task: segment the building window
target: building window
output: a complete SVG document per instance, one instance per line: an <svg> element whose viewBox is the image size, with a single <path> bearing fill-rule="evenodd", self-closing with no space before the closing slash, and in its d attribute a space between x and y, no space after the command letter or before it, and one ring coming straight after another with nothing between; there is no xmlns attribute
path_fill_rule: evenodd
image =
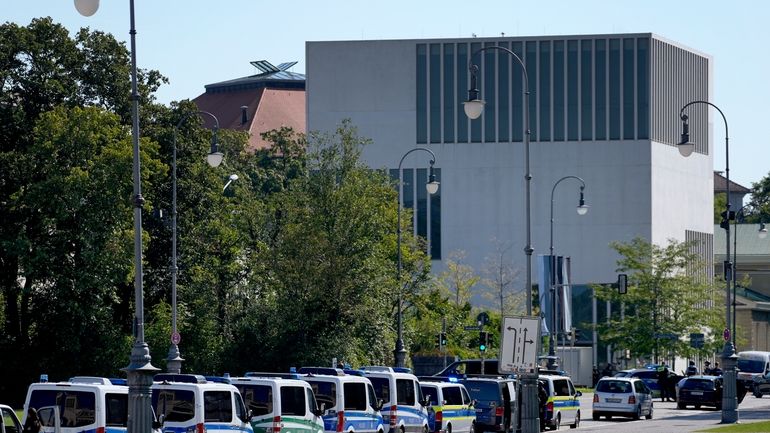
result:
<svg viewBox="0 0 770 433"><path fill-rule="evenodd" d="M649 139L649 98L650 94L649 89L649 40L645 38L639 38L637 41L637 74L636 78L637 88L637 134L639 139Z"/></svg>
<svg viewBox="0 0 770 433"><path fill-rule="evenodd" d="M553 58L553 139L556 141L563 141L565 138L565 131L564 127L565 117L565 65L564 60L565 52L564 41L554 41L553 48L554 53Z"/></svg>
<svg viewBox="0 0 770 433"><path fill-rule="evenodd" d="M610 39L609 44L610 48L609 53L609 122L610 140L620 140L620 112L621 108L620 103L620 39Z"/></svg>
<svg viewBox="0 0 770 433"><path fill-rule="evenodd" d="M541 41L540 46L539 93L540 109L539 118L539 136L541 141L551 141L551 92L552 86L550 74L551 74L551 41Z"/></svg>
<svg viewBox="0 0 770 433"><path fill-rule="evenodd" d="M430 255L432 260L441 260L441 188L433 195L428 194L425 186L428 180L429 168L403 168L403 176L402 197L403 209L412 209L411 218L412 235L425 239L426 252ZM399 177L398 169L391 169L389 173L397 189ZM434 173L437 181L441 183L441 168L434 168ZM401 218L405 218L403 212Z"/></svg>
<svg viewBox="0 0 770 433"><path fill-rule="evenodd" d="M595 105L596 109L595 130L595 140L606 140L607 136L607 100L607 59L606 40L600 39L596 40L595 55L594 59L595 63Z"/></svg>
<svg viewBox="0 0 770 433"><path fill-rule="evenodd" d="M467 93L469 87L468 54L468 44L462 43L457 45L457 96L458 94L457 103L459 107L461 101L466 101ZM456 110L457 130L457 143L468 143L468 126L469 120L465 114L461 106Z"/></svg>
<svg viewBox="0 0 770 433"><path fill-rule="evenodd" d="M537 52L537 43L534 41L529 41L525 42L526 56L525 62L528 76L530 89L535 91L536 94L538 88L537 83L538 83ZM538 136L537 102L537 98L530 94L529 102L530 124L530 141L538 141L539 134Z"/></svg>
<svg viewBox="0 0 770 433"><path fill-rule="evenodd" d="M592 100L593 94L592 87L592 50L593 40L581 40L581 73L580 77L581 85L581 140L593 140L593 107Z"/></svg>
<svg viewBox="0 0 770 433"><path fill-rule="evenodd" d="M524 75L521 66L517 63L512 65L512 90L511 90L513 106L512 111L513 120L512 121L512 141L517 142L522 142L524 133L524 82ZM523 46L522 42L512 42L512 50L523 62ZM531 81L529 84L531 90L535 84Z"/></svg>
<svg viewBox="0 0 770 433"><path fill-rule="evenodd" d="M443 105L443 117L444 127L443 142L455 142L455 109L458 103L455 101L454 82L454 70L455 72L454 56L455 44L444 44L443 72L443 88L444 92Z"/></svg>
<svg viewBox="0 0 770 433"><path fill-rule="evenodd" d="M416 128L416 143L423 144L427 143L427 54L426 52L427 48L425 44L417 44L416 74L416 117L417 121Z"/></svg>
<svg viewBox="0 0 770 433"><path fill-rule="evenodd" d="M430 143L438 143L442 142L441 133L441 59L440 44L430 44L430 84L429 88L430 92Z"/></svg>
<svg viewBox="0 0 770 433"><path fill-rule="evenodd" d="M578 140L578 117L579 113L578 90L578 40L568 40L567 45L567 124L568 140Z"/></svg>
<svg viewBox="0 0 770 433"><path fill-rule="evenodd" d="M628 38L623 39L623 134L624 139L635 139L635 90L634 81L635 70L634 65L635 61L634 56L634 39Z"/></svg>
<svg viewBox="0 0 770 433"><path fill-rule="evenodd" d="M498 120L497 141L501 142L505 142L509 141L510 135L509 131L510 129L510 71L511 61L514 61L508 53L500 52L498 56ZM509 46L508 42L500 42L499 46L508 50Z"/></svg>

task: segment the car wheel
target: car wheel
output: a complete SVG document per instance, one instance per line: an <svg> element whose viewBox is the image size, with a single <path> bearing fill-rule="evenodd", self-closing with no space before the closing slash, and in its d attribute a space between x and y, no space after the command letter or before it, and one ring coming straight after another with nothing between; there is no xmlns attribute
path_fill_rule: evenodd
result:
<svg viewBox="0 0 770 433"><path fill-rule="evenodd" d="M580 421L580 411L578 410L576 414L575 419L573 424L570 424L570 428L574 429L575 428L579 427Z"/></svg>
<svg viewBox="0 0 770 433"><path fill-rule="evenodd" d="M553 426L552 427L553 430L557 430L560 428L560 424L561 418L560 413L556 418Z"/></svg>
<svg viewBox="0 0 770 433"><path fill-rule="evenodd" d="M762 393L755 390L754 393L753 393L756 398L762 398L763 394Z"/></svg>
<svg viewBox="0 0 770 433"><path fill-rule="evenodd" d="M653 418L653 406L651 403L647 416L646 414L645 419L647 419L648 420Z"/></svg>
<svg viewBox="0 0 770 433"><path fill-rule="evenodd" d="M476 433L475 428L475 423L472 423L470 427L470 429L469 433Z"/></svg>
<svg viewBox="0 0 770 433"><path fill-rule="evenodd" d="M452 433L452 426L453 425L449 424L447 426L447 433Z"/></svg>
<svg viewBox="0 0 770 433"><path fill-rule="evenodd" d="M635 420L639 420L641 417L642 410L641 409L641 405L639 405L636 410L632 417Z"/></svg>
<svg viewBox="0 0 770 433"><path fill-rule="evenodd" d="M592 418L594 421L598 421L600 418L600 414L596 412L593 412L592 417Z"/></svg>

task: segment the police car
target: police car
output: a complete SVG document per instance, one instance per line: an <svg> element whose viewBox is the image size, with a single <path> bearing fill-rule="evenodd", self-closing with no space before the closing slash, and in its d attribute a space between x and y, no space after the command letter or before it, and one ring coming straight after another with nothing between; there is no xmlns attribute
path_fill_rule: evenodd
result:
<svg viewBox="0 0 770 433"><path fill-rule="evenodd" d="M455 380L443 380L437 377L420 377L420 386L423 394L430 403L428 410L430 431L434 433L474 432L476 415L471 398L465 386Z"/></svg>
<svg viewBox="0 0 770 433"><path fill-rule="evenodd" d="M364 374L372 383L377 398L383 402L381 413L384 421L388 424L387 433L429 433L427 403L422 394L417 377L403 369L379 366L361 367Z"/></svg>

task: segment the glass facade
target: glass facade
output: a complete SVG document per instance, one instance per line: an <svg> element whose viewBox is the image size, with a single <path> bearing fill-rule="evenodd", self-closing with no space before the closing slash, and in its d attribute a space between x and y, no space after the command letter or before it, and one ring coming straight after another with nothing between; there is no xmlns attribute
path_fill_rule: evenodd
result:
<svg viewBox="0 0 770 433"><path fill-rule="evenodd" d="M402 201L404 210L411 209L412 235L419 236L427 241L426 249L433 260L441 260L441 188L433 195L428 194L425 186L428 181L429 168L403 168L403 188ZM398 169L390 169L389 174L394 181L394 185L398 188L399 174ZM441 168L434 168L434 174L437 181L441 183ZM410 214L402 212L402 219L407 218Z"/></svg>
<svg viewBox="0 0 770 433"><path fill-rule="evenodd" d="M530 115L531 141L571 141L651 139L675 145L677 139L668 130L677 130L675 113L661 112L660 95L681 107L680 99L707 98L708 59L651 37L635 36L571 39L503 40L499 41L416 43L416 140L417 144L438 143L522 142L524 138L526 114ZM478 67L476 86L485 104L483 115L475 120L469 120L462 109L470 84L470 60ZM530 94L528 112L524 113L525 89L524 69L518 61L504 51L493 47L511 49L525 64ZM693 120L708 113L701 107L692 107ZM698 75L689 81L675 77L691 71ZM667 85L655 87L650 83L664 79ZM693 137L706 132L691 131ZM706 153L704 145L695 151Z"/></svg>

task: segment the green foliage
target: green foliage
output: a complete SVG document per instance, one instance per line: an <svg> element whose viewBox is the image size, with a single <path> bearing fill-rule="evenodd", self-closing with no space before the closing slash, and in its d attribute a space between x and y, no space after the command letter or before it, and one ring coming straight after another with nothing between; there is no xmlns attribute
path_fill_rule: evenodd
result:
<svg viewBox="0 0 770 433"><path fill-rule="evenodd" d="M751 223L756 223L761 222L770 223L770 173L759 181L753 184L752 182L750 206L752 210L750 217L745 220Z"/></svg>
<svg viewBox="0 0 770 433"><path fill-rule="evenodd" d="M600 301L610 301L619 307L612 310L619 311L622 304L626 310L622 320L619 313L613 315L608 323L598 324L598 331L602 340L620 349L630 349L632 356L647 357L656 352L665 359L671 356L694 357L699 351L701 355L713 354L721 345L721 330L724 326L724 310L720 301L721 290L707 282L705 266L691 250L691 244L670 240L666 246L660 247L640 238L636 238L628 243L614 243L610 246L620 254L617 272L628 274L628 293L618 294L617 289L609 286L595 286L596 296ZM698 350L689 347L689 333L706 333L706 343L703 349ZM655 334L669 334L680 335L680 340L656 339Z"/></svg>

